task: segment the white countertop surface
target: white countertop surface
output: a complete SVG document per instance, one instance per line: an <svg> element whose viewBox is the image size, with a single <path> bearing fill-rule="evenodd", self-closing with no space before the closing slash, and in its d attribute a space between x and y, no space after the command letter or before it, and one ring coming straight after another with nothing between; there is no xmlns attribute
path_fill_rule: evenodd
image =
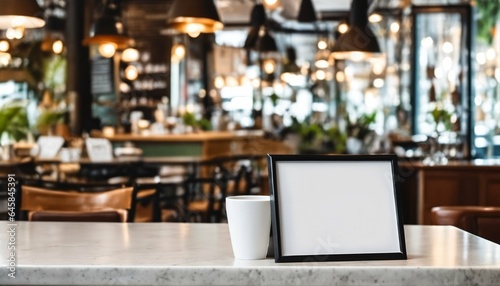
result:
<svg viewBox="0 0 500 286"><path fill-rule="evenodd" d="M232 253L227 224L136 223L132 224L108 223L19 222L15 228L16 262L14 279L9 277L8 256L9 225L2 220L0 236L0 285L14 284L23 285L319 285L500 285L500 245L482 239L453 227L443 226L405 226L408 260L394 260L305 263L275 263L273 258L249 261L235 260Z"/></svg>

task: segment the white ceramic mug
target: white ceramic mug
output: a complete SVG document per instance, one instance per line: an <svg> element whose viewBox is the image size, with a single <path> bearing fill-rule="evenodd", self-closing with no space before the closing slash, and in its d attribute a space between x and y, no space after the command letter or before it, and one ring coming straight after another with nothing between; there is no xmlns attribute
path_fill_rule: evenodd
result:
<svg viewBox="0 0 500 286"><path fill-rule="evenodd" d="M270 196L247 195L245 196L230 196L226 198L226 209L232 247L235 258L240 259L263 259L266 257L269 241L271 223Z"/></svg>

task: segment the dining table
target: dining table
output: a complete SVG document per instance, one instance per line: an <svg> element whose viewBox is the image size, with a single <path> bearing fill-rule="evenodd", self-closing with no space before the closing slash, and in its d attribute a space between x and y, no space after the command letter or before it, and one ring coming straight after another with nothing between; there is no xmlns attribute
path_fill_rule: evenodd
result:
<svg viewBox="0 0 500 286"><path fill-rule="evenodd" d="M426 285L500 285L500 245L494 243L451 226L405 225L407 260L385 260L276 263L272 256L259 260L239 260L234 258L227 224L179 223L100 223L1 221L0 241L0 285Z"/></svg>

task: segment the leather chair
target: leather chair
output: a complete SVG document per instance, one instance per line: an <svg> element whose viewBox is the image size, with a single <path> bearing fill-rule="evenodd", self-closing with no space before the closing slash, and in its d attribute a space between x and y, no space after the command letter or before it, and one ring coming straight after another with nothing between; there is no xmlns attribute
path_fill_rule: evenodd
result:
<svg viewBox="0 0 500 286"><path fill-rule="evenodd" d="M19 189L20 194L18 203L20 204L20 211L26 214L27 220L76 221L109 221L132 222L135 216L136 189L132 187L125 187L103 192L88 192L66 191L59 191L29 186L23 185Z"/></svg>
<svg viewBox="0 0 500 286"><path fill-rule="evenodd" d="M500 207L472 206L439 206L437 207L433 207L431 211L433 224L444 225L452 225L479 236L500 244Z"/></svg>

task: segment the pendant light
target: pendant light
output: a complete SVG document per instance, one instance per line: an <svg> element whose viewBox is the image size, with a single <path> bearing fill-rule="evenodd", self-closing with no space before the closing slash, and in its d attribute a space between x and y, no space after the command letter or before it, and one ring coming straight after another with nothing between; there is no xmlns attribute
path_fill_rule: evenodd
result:
<svg viewBox="0 0 500 286"><path fill-rule="evenodd" d="M175 0L168 14L168 26L182 33L186 33L192 37L196 37L201 33L212 33L223 28L223 24L221 21L214 3L213 0Z"/></svg>
<svg viewBox="0 0 500 286"><path fill-rule="evenodd" d="M102 56L107 57L113 56L116 49L124 49L130 44L130 38L125 35L123 24L120 18L120 12L117 4L113 1L108 1L105 5L103 12L96 20L91 27L89 37L85 38L83 43L86 45L98 45L100 49L98 49Z"/></svg>
<svg viewBox="0 0 500 286"><path fill-rule="evenodd" d="M40 28L45 25L45 21L43 18L43 12L35 0L2 0L0 11L0 29L7 30L6 34L9 39L21 39L24 35L24 30L32 28Z"/></svg>
<svg viewBox="0 0 500 286"><path fill-rule="evenodd" d="M0 29L6 29L18 26L21 26L25 28L40 28L44 26L45 22L43 18L43 12L40 7L35 0L2 0L2 6L0 10Z"/></svg>
<svg viewBox="0 0 500 286"><path fill-rule="evenodd" d="M264 26L267 20L267 16L263 4L255 4L251 12L250 21L251 26L244 44L244 49L254 49L259 38L259 33L262 26Z"/></svg>
<svg viewBox="0 0 500 286"><path fill-rule="evenodd" d="M317 18L315 10L313 4L311 0L302 0L300 7L299 12L297 19L298 22L308 23L311 22L316 22Z"/></svg>
<svg viewBox="0 0 500 286"><path fill-rule="evenodd" d="M351 5L349 29L346 33L342 34L335 44L332 51L333 56L337 59L349 59L355 61L363 60L377 55L381 53L381 50L377 39L369 25L368 16L369 0L353 0Z"/></svg>
<svg viewBox="0 0 500 286"><path fill-rule="evenodd" d="M256 46L257 51L265 53L279 52L278 51L277 45L275 40L265 27L260 32L261 36L259 37L257 41Z"/></svg>

